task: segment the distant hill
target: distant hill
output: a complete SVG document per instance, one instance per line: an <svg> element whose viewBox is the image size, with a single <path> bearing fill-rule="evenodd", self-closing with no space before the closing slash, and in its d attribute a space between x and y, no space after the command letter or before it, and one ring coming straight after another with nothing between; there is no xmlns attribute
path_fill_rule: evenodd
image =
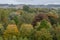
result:
<svg viewBox="0 0 60 40"><path fill-rule="evenodd" d="M18 9L19 8L23 8L24 4L15 5L11 4L0 4L0 8L14 8Z"/></svg>
<svg viewBox="0 0 60 40"><path fill-rule="evenodd" d="M33 8L31 7L36 8L60 8L60 5L56 4L50 4L46 5L29 5L29 7L30 7Z"/></svg>
<svg viewBox="0 0 60 40"><path fill-rule="evenodd" d="M50 4L46 5L27 5L31 8L60 8L60 5L56 4ZM17 8L15 9L21 8L22 9L25 4L20 4L16 5L10 4L0 4L0 8Z"/></svg>

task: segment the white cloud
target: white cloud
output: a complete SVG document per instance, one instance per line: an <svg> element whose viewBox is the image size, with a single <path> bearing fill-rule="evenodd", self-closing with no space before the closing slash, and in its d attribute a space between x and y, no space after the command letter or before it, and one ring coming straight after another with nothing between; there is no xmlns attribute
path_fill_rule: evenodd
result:
<svg viewBox="0 0 60 40"><path fill-rule="evenodd" d="M0 0L0 3L3 4L8 4L6 3L11 4L46 4L49 3L47 4L51 3L60 4L60 0Z"/></svg>

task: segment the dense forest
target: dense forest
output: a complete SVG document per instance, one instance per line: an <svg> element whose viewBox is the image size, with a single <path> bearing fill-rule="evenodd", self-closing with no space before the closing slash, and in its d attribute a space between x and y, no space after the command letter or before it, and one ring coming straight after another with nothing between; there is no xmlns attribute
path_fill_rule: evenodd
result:
<svg viewBox="0 0 60 40"><path fill-rule="evenodd" d="M25 6L24 4L23 9L19 9L9 8L8 9L0 8L0 40L60 40L60 8L56 9L57 8L31 8L26 5Z"/></svg>

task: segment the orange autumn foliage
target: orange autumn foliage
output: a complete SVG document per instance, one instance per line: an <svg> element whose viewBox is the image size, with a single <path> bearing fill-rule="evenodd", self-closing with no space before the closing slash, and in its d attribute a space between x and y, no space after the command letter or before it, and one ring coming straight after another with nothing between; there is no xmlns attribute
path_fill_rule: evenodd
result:
<svg viewBox="0 0 60 40"><path fill-rule="evenodd" d="M16 25L14 24L9 24L7 27L7 28L4 33L4 37L7 37L11 35L12 36L13 35L17 36L15 35L19 36L19 32Z"/></svg>

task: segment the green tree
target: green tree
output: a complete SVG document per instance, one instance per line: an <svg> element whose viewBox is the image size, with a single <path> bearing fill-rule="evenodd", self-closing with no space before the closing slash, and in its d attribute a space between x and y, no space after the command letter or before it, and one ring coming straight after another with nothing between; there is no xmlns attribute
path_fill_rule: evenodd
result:
<svg viewBox="0 0 60 40"><path fill-rule="evenodd" d="M29 10L29 6L25 5L23 6L23 10L28 12Z"/></svg>
<svg viewBox="0 0 60 40"><path fill-rule="evenodd" d="M6 28L6 27L8 24L8 10L4 9L2 9L1 12L1 21L4 27L5 30Z"/></svg>
<svg viewBox="0 0 60 40"><path fill-rule="evenodd" d="M48 30L44 28L43 27L40 31L36 31L35 36L35 40L52 40L52 36Z"/></svg>
<svg viewBox="0 0 60 40"><path fill-rule="evenodd" d="M57 37L57 40L60 40L60 27L55 27L55 29L53 29L53 30L55 34L53 34L53 38L54 36L56 40Z"/></svg>
<svg viewBox="0 0 60 40"><path fill-rule="evenodd" d="M46 21L48 20L43 19L40 23L39 27L36 29L39 30L42 28L46 28L47 29L51 28L51 26L50 22Z"/></svg>

